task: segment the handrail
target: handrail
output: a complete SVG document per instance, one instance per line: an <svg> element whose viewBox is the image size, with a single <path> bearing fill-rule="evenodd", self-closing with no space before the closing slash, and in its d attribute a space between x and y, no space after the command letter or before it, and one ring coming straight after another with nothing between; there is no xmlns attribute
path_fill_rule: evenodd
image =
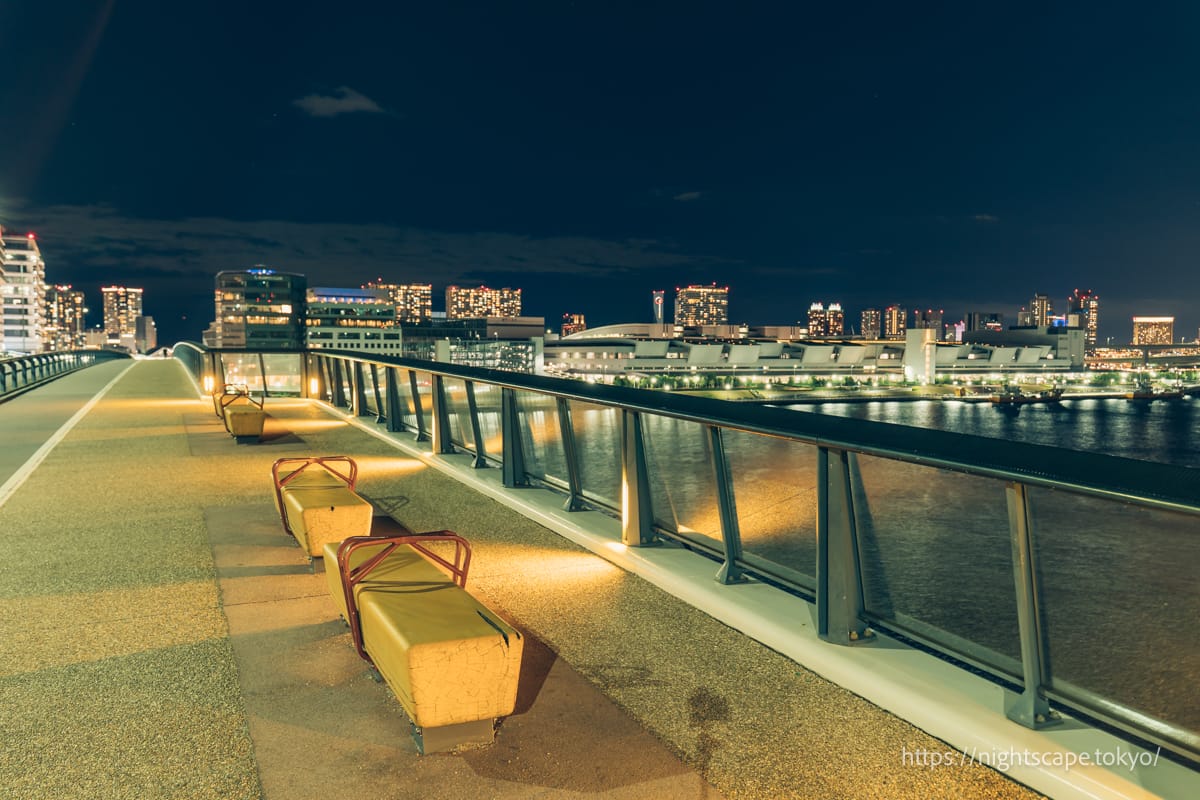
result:
<svg viewBox="0 0 1200 800"><path fill-rule="evenodd" d="M127 353L101 350L80 350L76 351L56 351L0 359L0 402L4 402L67 374L103 361L118 358L131 358Z"/></svg>

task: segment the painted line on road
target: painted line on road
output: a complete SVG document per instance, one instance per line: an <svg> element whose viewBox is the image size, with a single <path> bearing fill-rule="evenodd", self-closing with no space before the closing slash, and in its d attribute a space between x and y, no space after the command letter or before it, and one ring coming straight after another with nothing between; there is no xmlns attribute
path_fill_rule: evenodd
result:
<svg viewBox="0 0 1200 800"><path fill-rule="evenodd" d="M125 374L134 364L128 365L67 421L19 468L13 474L0 488L0 508L4 505L55 447Z"/></svg>

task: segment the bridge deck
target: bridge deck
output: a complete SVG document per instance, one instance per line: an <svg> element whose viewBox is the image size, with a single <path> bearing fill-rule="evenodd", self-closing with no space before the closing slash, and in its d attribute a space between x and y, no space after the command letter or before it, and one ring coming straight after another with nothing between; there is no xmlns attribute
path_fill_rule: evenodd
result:
<svg viewBox="0 0 1200 800"><path fill-rule="evenodd" d="M33 453L33 443L77 412L89 396L121 376L33 470L22 470L15 455L0 463L0 527L6 544L0 571L0 785L12 797L329 797L579 797L1031 797L1035 794L979 764L932 769L904 762L905 753L945 751L944 744L511 511L304 401L271 400L265 440L256 446L235 444L173 360L95 366L0 407L0 436ZM269 464L279 456L348 453L362 466L360 489L381 510L416 530L451 527L476 545L470 588L530 634L517 713L505 721L492 748L418 758L401 709L355 656L319 573L310 574L302 553L280 530L269 493Z"/></svg>

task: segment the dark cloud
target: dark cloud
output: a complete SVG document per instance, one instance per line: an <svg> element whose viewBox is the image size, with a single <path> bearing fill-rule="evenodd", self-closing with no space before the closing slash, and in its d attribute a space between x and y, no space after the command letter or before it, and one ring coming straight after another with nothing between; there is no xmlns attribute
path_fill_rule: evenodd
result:
<svg viewBox="0 0 1200 800"><path fill-rule="evenodd" d="M293 104L311 116L318 117L331 117L351 113L384 113L384 109L372 99L347 86L340 86L330 94L325 95L317 94L306 95L293 101Z"/></svg>

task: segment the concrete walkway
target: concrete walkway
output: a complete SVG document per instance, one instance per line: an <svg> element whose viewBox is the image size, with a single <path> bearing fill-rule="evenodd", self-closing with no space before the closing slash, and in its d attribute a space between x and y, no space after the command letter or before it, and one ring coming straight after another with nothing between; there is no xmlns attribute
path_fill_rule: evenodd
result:
<svg viewBox="0 0 1200 800"><path fill-rule="evenodd" d="M976 765L932 770L903 763L904 752L944 751L945 745L548 531L304 401L272 400L263 443L239 446L225 432L175 361L138 362L57 446L0 509L6 551L0 581L0 796L19 798L581 797L630 798L1035 797L990 769ZM476 546L469 588L530 635L517 713L504 722L493 747L418 758L401 709L355 655L323 582L280 529L269 494L269 466L276 457L301 454L348 454L360 461L360 490L381 510L414 529L454 528ZM19 425L0 405L0 432Z"/></svg>

